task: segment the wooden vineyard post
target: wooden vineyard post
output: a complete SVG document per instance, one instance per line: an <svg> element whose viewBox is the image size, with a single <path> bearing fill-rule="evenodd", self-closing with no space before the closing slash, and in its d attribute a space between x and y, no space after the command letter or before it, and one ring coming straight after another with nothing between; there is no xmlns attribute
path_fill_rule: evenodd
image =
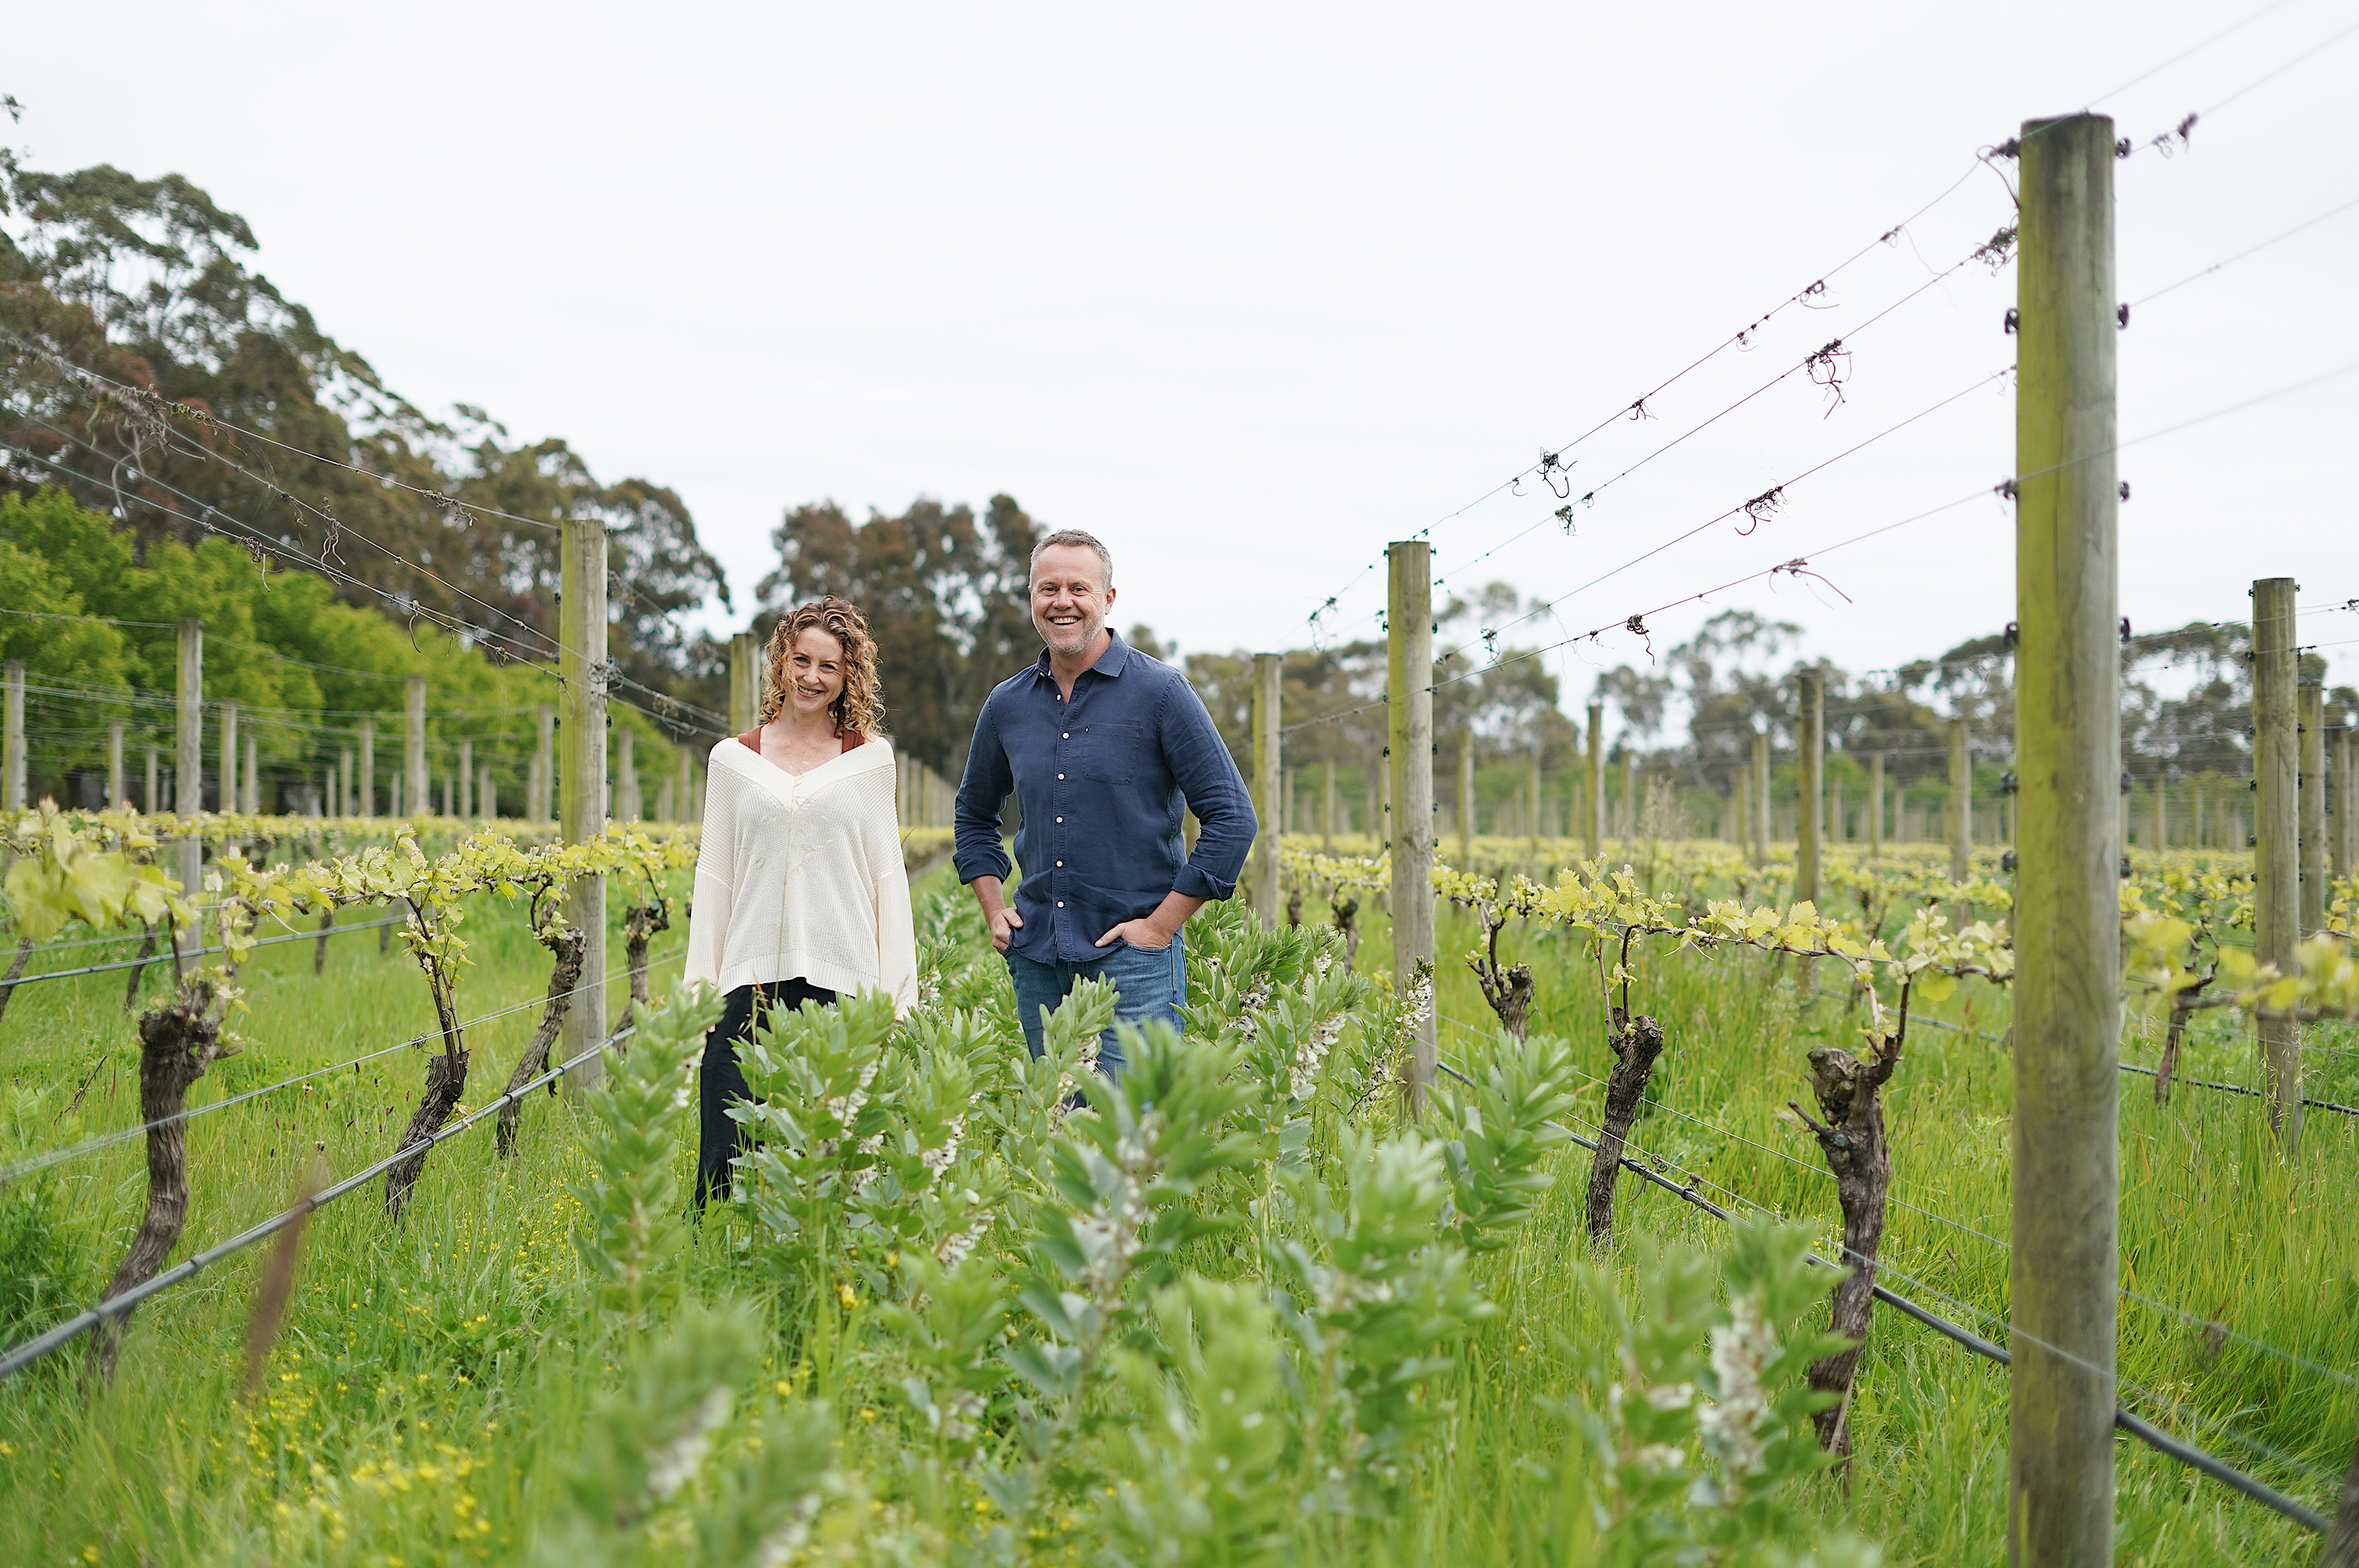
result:
<svg viewBox="0 0 2359 1568"><path fill-rule="evenodd" d="M615 733L616 766L618 780L614 795L615 808L613 814L616 820L626 823L637 823L643 816L638 779L636 766L634 732L625 727Z"/></svg>
<svg viewBox="0 0 2359 1568"><path fill-rule="evenodd" d="M27 804L27 755L25 699L26 668L22 660L8 660L5 667L5 760L0 760L0 773L5 773L5 807L12 811L25 810Z"/></svg>
<svg viewBox="0 0 2359 1568"><path fill-rule="evenodd" d="M486 823L496 821L498 817L497 802L492 765L487 762L479 766L475 806L479 817Z"/></svg>
<svg viewBox="0 0 2359 1568"><path fill-rule="evenodd" d="M413 819L428 815L430 809L425 726L426 682L423 675L414 674L405 676L405 710L401 814Z"/></svg>
<svg viewBox="0 0 2359 1568"><path fill-rule="evenodd" d="M2324 690L2321 679L2307 676L2299 683L2298 719L2298 749L2299 937L2306 940L2324 928L2328 873L2324 711Z"/></svg>
<svg viewBox="0 0 2359 1568"><path fill-rule="evenodd" d="M541 704L536 709L537 750L527 814L535 824L547 824L553 816L552 803L555 783L555 709L552 705Z"/></svg>
<svg viewBox="0 0 2359 1568"><path fill-rule="evenodd" d="M1635 842L1638 836L1640 825L1636 750L1625 749L1624 753L1622 827L1625 844Z"/></svg>
<svg viewBox="0 0 2359 1568"><path fill-rule="evenodd" d="M1821 895L1821 824L1823 810L1824 777L1823 672L1805 669L1797 676L1799 749L1796 900L1818 904Z"/></svg>
<svg viewBox="0 0 2359 1568"><path fill-rule="evenodd" d="M452 815L463 820L473 820L480 814L474 799L474 771L472 738L458 741L458 763L453 784L456 794Z"/></svg>
<svg viewBox="0 0 2359 1568"><path fill-rule="evenodd" d="M753 655L753 641L751 632L732 634L729 647L728 697L729 727L733 734L743 734L752 727L753 716L745 697Z"/></svg>
<svg viewBox="0 0 2359 1568"><path fill-rule="evenodd" d="M1961 716L1950 721L1950 775L1951 881L1962 884L1970 875L1973 836L1972 765L1968 719Z"/></svg>
<svg viewBox="0 0 2359 1568"><path fill-rule="evenodd" d="M1731 830L1725 837L1739 847L1747 864L1753 861L1750 830L1750 760L1735 771L1728 806L1732 813Z"/></svg>
<svg viewBox="0 0 2359 1568"><path fill-rule="evenodd" d="M1275 928L1284 922L1280 900L1283 773L1280 743L1282 655L1273 652L1254 654L1256 679L1253 702L1254 762L1253 795L1259 826L1252 850L1253 904L1265 928Z"/></svg>
<svg viewBox="0 0 2359 1568"><path fill-rule="evenodd" d="M1772 837L1770 741L1767 734L1756 731L1752 740L1753 834L1756 864L1767 866L1769 860L1769 848Z"/></svg>
<svg viewBox="0 0 2359 1568"><path fill-rule="evenodd" d="M179 619L177 629L177 687L174 811L183 817L191 817L202 812L202 622L195 618ZM199 837L182 836L177 844L177 876L191 902L201 902L202 844Z"/></svg>
<svg viewBox="0 0 2359 1568"><path fill-rule="evenodd" d="M1540 841L1544 836L1542 821L1544 792L1542 754L1540 743L1536 740L1530 760L1529 787L1531 817L1528 825L1534 860L1538 860Z"/></svg>
<svg viewBox="0 0 2359 1568"><path fill-rule="evenodd" d="M1886 755L1878 751L1869 757L1868 851L1871 858L1880 857L1886 832L1885 815L1886 785L1885 775Z"/></svg>
<svg viewBox="0 0 2359 1568"><path fill-rule="evenodd" d="M1603 752L1603 709L1602 702L1593 701L1587 707L1586 808L1584 828L1585 855L1593 860L1603 852L1605 816Z"/></svg>
<svg viewBox="0 0 2359 1568"><path fill-rule="evenodd" d="M245 741L243 810L249 815L261 815L263 810L259 776L257 738L249 732Z"/></svg>
<svg viewBox="0 0 2359 1568"><path fill-rule="evenodd" d="M141 805L142 812L152 814L163 809L159 799L160 779L160 759L158 750L152 745L146 749L144 788Z"/></svg>
<svg viewBox="0 0 2359 1568"><path fill-rule="evenodd" d="M217 770L216 809L223 814L235 814L240 808L237 784L240 718L239 703L224 700L221 706L220 747Z"/></svg>
<svg viewBox="0 0 2359 1568"><path fill-rule="evenodd" d="M1472 841L1475 828L1473 731L1470 725L1462 730L1459 754L1457 805L1459 851L1457 870L1470 872L1473 866Z"/></svg>
<svg viewBox="0 0 2359 1568"><path fill-rule="evenodd" d="M1332 854L1337 806L1337 798L1333 761L1330 757L1322 765L1321 853Z"/></svg>
<svg viewBox="0 0 2359 1568"><path fill-rule="evenodd" d="M569 844L588 841L604 831L607 780L607 540L603 521L593 516L566 518L561 544L563 640L560 664L565 760L560 773L560 838ZM566 891L564 916L583 935L582 973L587 982L566 1012L561 1036L563 1057L569 1060L603 1044L606 1037L606 885L601 874L574 877ZM603 1060L594 1054L568 1072L566 1082L576 1092L594 1087L603 1080Z"/></svg>
<svg viewBox="0 0 2359 1568"><path fill-rule="evenodd" d="M346 814L370 819L376 815L375 790L375 719L365 719L360 723L358 740L358 793L356 798L347 789L345 806Z"/></svg>
<svg viewBox="0 0 2359 1568"><path fill-rule="evenodd" d="M1431 880L1434 838L1432 699L1432 642L1430 545L1424 541L1398 541L1388 546L1387 676L1390 812L1386 826L1390 854L1394 975L1397 995L1406 998L1421 979L1431 985L1435 953L1435 894ZM1418 1025L1407 1096L1410 1115L1421 1115L1434 1080L1437 1054L1435 1009L1428 1005Z"/></svg>
<svg viewBox="0 0 2359 1568"><path fill-rule="evenodd" d="M2335 876L2342 879L2353 875L2355 857L2359 857L2359 790L2354 790L2354 770L2355 748L2353 730L2347 725L2338 731L2332 786L2334 826L2332 837Z"/></svg>
<svg viewBox="0 0 2359 1568"><path fill-rule="evenodd" d="M125 724L118 720L108 725L108 776L106 804L109 809L123 809L127 804L124 748Z"/></svg>
<svg viewBox="0 0 2359 1568"><path fill-rule="evenodd" d="M2255 582L2253 621L2255 752L2255 954L2259 960L2292 973L2300 935L2298 676L2295 581L2289 578L2272 578ZM2299 1026L2288 1020L2263 1015L2256 1022L2264 1091L2268 1098L2270 1125L2288 1160L2299 1152L2301 1116L2301 1060Z"/></svg>
<svg viewBox="0 0 2359 1568"><path fill-rule="evenodd" d="M2118 648L2113 230L2113 121L2084 114L2022 126L2017 472L2018 866L2016 891L2011 1293L2013 1313L2007 1529L2009 1563L2022 1568L2113 1562L2118 1202L2116 1051L2120 1030Z"/></svg>

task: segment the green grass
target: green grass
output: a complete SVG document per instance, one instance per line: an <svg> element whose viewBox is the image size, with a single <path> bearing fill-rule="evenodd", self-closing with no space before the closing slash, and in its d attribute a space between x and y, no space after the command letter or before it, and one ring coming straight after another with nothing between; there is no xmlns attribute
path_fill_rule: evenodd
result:
<svg viewBox="0 0 2359 1568"><path fill-rule="evenodd" d="M2258 1099L2182 1087L2158 1108L2148 1078L2121 1076L2123 1283L2203 1322L2125 1300L2118 1364L2129 1408L2328 1514L2359 1427L2359 1390L2232 1338L2207 1334L2208 1321L2350 1375L2359 1368L2359 1119L2312 1110L2300 1165L2288 1170L2268 1141ZM1829 1252L1840 1238L1832 1180L1784 1104L1804 1096L1803 1059L1813 1044L1856 1044L1842 1002L1813 1000L1798 963L1749 953L1647 956L1633 1005L1663 1022L1669 1043L1632 1141L1723 1206L1758 1206L1822 1228ZM1919 1027L1886 1097L1895 1172L1884 1283L2000 1342L2008 1297L2010 1068L2004 1042ZM1850 1514L1898 1563L1993 1562L2004 1554L2006 1372L1887 1309L1878 1310L1854 1402ZM2126 1437L2118 1438L2120 1562L2163 1564L2277 1558L2307 1549L2308 1533ZM1526 1238L1500 1298L1513 1306L1497 1334L1594 1333L1566 1285L1580 1221L1577 1184L1562 1183L1552 1213ZM1533 965L1540 1000L1532 1028L1576 1042L1584 1070L1602 1079L1610 1067L1594 968L1568 935L1513 930L1501 947ZM1445 1058L1481 1060L1491 1019L1472 976L1456 959L1477 935L1471 917L1444 915L1440 1008L1442 1046ZM1625 1177L1620 1212L1639 1229L1709 1243L1716 1223L1667 1193ZM2346 1026L2312 1031L2308 1093L2350 1103L2359 1042ZM2216 1022L2182 1051L2182 1073L2251 1082L2253 1043ZM1971 981L1935 1014L2002 1037L2010 1016L2005 990ZM1448 1510L1486 1540L1517 1505L1513 1488ZM1501 1436L1515 1430L1515 1390L1473 1379L1487 1408L1497 1392ZM2133 1020L2124 1057L2151 1062L2158 1053ZM2286 1457L2246 1447L2223 1426ZM1364 957L1389 938L1372 930ZM1442 1538L1448 1551L1486 1549Z"/></svg>
<svg viewBox="0 0 2359 1568"><path fill-rule="evenodd" d="M321 1212L304 1234L297 1294L255 1396L241 1396L247 1326L265 1245L141 1308L113 1387L86 1400L79 1346L0 1386L0 1563L452 1564L516 1561L542 1514L588 1399L613 1371L580 1286L571 1183L585 1173L568 1100L537 1096L525 1111L519 1157L501 1162L484 1127L436 1150L405 1224L388 1226L373 1189ZM2313 1111L2303 1162L2288 1171L2265 1141L2258 1100L2186 1087L2157 1108L2148 1079L2122 1077L2124 1282L2165 1303L2336 1369L2359 1368L2359 1123ZM1403 1563L1524 1562L1558 1497L1566 1426L1550 1407L1604 1341L1602 1316L1575 1273L1594 1257L1579 1223L1586 1152L1571 1149L1542 1215L1479 1269L1500 1312L1481 1325L1447 1391L1451 1408L1411 1507L1397 1519L1325 1524L1300 1542L1302 1561ZM1832 1184L1783 1110L1810 1045L1847 1039L1844 1006L1810 998L1791 960L1645 953L1636 1000L1670 1039L1634 1145L1699 1180L1701 1191L1833 1230ZM1995 1562L2003 1555L2007 1374L1886 1309L1876 1317L1852 1413L1857 1458L1820 1497L1905 1564ZM2131 1302L2122 1312L2122 1376L2179 1408L2132 1407L2322 1509L2359 1432L2359 1392L2229 1337ZM406 1052L191 1123L192 1210L180 1256L283 1206L315 1161L342 1173L384 1156L415 1098L422 1064ZM2001 1042L1920 1028L1887 1095L1898 1199L2006 1238L2011 1073ZM117 974L25 989L0 1025L0 1164L136 1120L136 1065ZM249 972L248 1054L213 1065L195 1098L228 1095L422 1031L431 1014L415 964L364 935L335 938L325 977L313 978L309 943L264 949ZM944 1529L973 1514L973 1486L929 1490L898 1468L897 1444L915 1441L890 1339L862 1303L767 1301L779 1335L760 1379L829 1401L843 1424L842 1459L881 1511ZM0 1190L0 1339L22 1338L33 1314L94 1299L140 1212L143 1162L136 1140ZM2315 1548L2304 1531L2126 1438L2119 1442L2121 1562L2158 1564L2293 1560ZM1891 1286L1986 1333L2006 1311L2007 1254L1994 1241L1896 1206L1886 1251ZM1502 945L1538 976L1537 1029L1571 1039L1589 1073L1606 1071L1594 968L1567 935L1511 929ZM547 963L514 914L486 908L468 923L477 961L462 991L468 1015L538 996ZM1444 1055L1464 1065L1484 1057L1489 1014L1462 963L1473 925L1454 912L1442 918L1440 1012ZM1721 1227L1671 1195L1625 1178L1620 1203L1627 1228L1712 1247ZM484 1104L531 1031L529 1009L478 1030L469 1105ZM2359 1104L2359 1038L2331 1029L2313 1036L2311 1094ZM2188 1075L2250 1082L2250 1039L2201 1038L2182 1059ZM753 1288L719 1225L695 1243L693 1289ZM1969 983L1940 1014L2003 1036L2006 994ZM1214 1273L1250 1267L1242 1239L1203 1243L1190 1264ZM1363 968L1385 964L1385 921L1364 912ZM1090 1561L1095 1543L1070 1534L1043 1548L1050 1560ZM2132 1033L2125 1055L2151 1062L2156 1049ZM2213 1421L2288 1456L2254 1454Z"/></svg>

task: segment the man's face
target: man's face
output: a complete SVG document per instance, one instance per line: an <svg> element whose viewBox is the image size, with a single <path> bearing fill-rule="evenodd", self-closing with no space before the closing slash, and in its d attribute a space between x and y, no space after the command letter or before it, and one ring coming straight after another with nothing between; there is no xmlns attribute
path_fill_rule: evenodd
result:
<svg viewBox="0 0 2359 1568"><path fill-rule="evenodd" d="M1093 646L1114 601L1115 592L1105 580L1105 568L1094 551L1085 546L1053 546L1042 551L1034 566L1030 594L1032 617L1038 632L1053 654L1072 657Z"/></svg>

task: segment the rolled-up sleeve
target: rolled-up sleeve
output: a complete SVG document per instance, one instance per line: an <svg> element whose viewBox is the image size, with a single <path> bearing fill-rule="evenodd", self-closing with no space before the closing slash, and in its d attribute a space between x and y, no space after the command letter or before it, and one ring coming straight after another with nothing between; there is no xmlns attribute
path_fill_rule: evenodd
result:
<svg viewBox="0 0 2359 1568"><path fill-rule="evenodd" d="M1201 828L1195 847L1174 880L1173 891L1197 899L1225 900L1233 894L1257 832L1257 821L1247 788L1201 699L1185 680L1176 680L1169 696L1158 729L1167 766Z"/></svg>
<svg viewBox="0 0 2359 1568"><path fill-rule="evenodd" d="M988 874L1005 880L1013 868L1001 836L1004 805L1014 786L1012 768L998 732L996 695L985 701L979 714L962 775L954 801L953 864L962 884Z"/></svg>

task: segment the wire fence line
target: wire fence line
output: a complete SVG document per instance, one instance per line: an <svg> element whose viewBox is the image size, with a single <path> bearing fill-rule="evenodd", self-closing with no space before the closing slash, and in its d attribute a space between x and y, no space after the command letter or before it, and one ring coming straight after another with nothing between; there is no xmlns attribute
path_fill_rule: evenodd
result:
<svg viewBox="0 0 2359 1568"><path fill-rule="evenodd" d="M190 1257L146 1281L93 1306L0 1356L0 1379L8 1377L107 1320L125 1315L145 1301L192 1277L203 1270L274 1234L363 1185L393 1166L468 1130L506 1105L520 1104L527 1096L636 1031L636 1025L561 1062L518 1087L506 1090L477 1109L258 1224Z"/></svg>
<svg viewBox="0 0 2359 1568"><path fill-rule="evenodd" d="M2114 1423L2162 1453L2219 1480L2291 1520L2322 1535L2330 1527L2327 1518L2223 1460L2117 1406ZM1993 1341L1877 1283L1872 1287L1875 1298L1971 1350L2002 1365L2012 1365L2011 1353ZM1863 1259L1858 1260L2007 1329L2009 1334L2105 1377L2169 1409L2175 1402L2130 1383L2001 1319L1883 1262ZM1726 1224L1734 1221L1732 1212L1625 1152L1618 1165ZM1625 1147L1698 1183L1719 1189L1736 1202L1781 1222L1787 1217L1719 1184L1627 1143ZM2207 1418L2258 1453L2314 1475L2327 1474L2316 1464L2286 1454ZM1594 1152L1597 1141L1560 1122L1550 1122L1572 1141ZM1437 1061L1439 1069L1470 1087L1478 1087L1473 1079L1447 1061ZM1811 1261L1829 1268L1835 1267L1813 1252Z"/></svg>
<svg viewBox="0 0 2359 1568"><path fill-rule="evenodd" d="M2354 1390L2359 1392L2359 1379L2288 1348L2243 1334L2213 1319L2204 1317L2127 1286L2118 1286L2121 1296L2177 1317L2192 1325L2218 1332L2241 1343ZM1655 1109L1665 1111L1717 1136L1787 1162L1821 1179L1833 1182L1835 1174L1822 1164L1760 1142L1657 1098L1647 1102ZM1940 1223L2012 1254L2012 1242L1949 1216L1887 1194L1886 1201L1894 1206ZM1493 1030L1437 1012L1441 1021L1477 1037L1490 1038ZM1591 1083L1604 1087L1608 1082L1574 1064L1571 1070Z"/></svg>
<svg viewBox="0 0 2359 1568"><path fill-rule="evenodd" d="M47 1152L0 1171L0 1187L19 1178L121 1143L173 1122L184 1122L293 1086L426 1044L435 1038L435 1032L429 1031L361 1055L189 1108L177 1114L103 1134L77 1144ZM545 1006L551 999L546 994L462 1021L457 1027L462 1032L516 1013ZM610 968L601 979L585 981L560 994L569 999L610 982L630 972L632 966L627 963ZM685 947L647 958L648 969L684 957Z"/></svg>
<svg viewBox="0 0 2359 1568"><path fill-rule="evenodd" d="M218 945L187 949L170 949L154 955L27 975L11 981L0 981L0 995L5 995L15 988L44 981L138 968L223 953L225 949ZM255 947L297 941L316 941L390 925L409 924L409 916L392 916L311 932L299 931L255 938L246 946ZM89 940L131 940L127 937L96 938Z"/></svg>

